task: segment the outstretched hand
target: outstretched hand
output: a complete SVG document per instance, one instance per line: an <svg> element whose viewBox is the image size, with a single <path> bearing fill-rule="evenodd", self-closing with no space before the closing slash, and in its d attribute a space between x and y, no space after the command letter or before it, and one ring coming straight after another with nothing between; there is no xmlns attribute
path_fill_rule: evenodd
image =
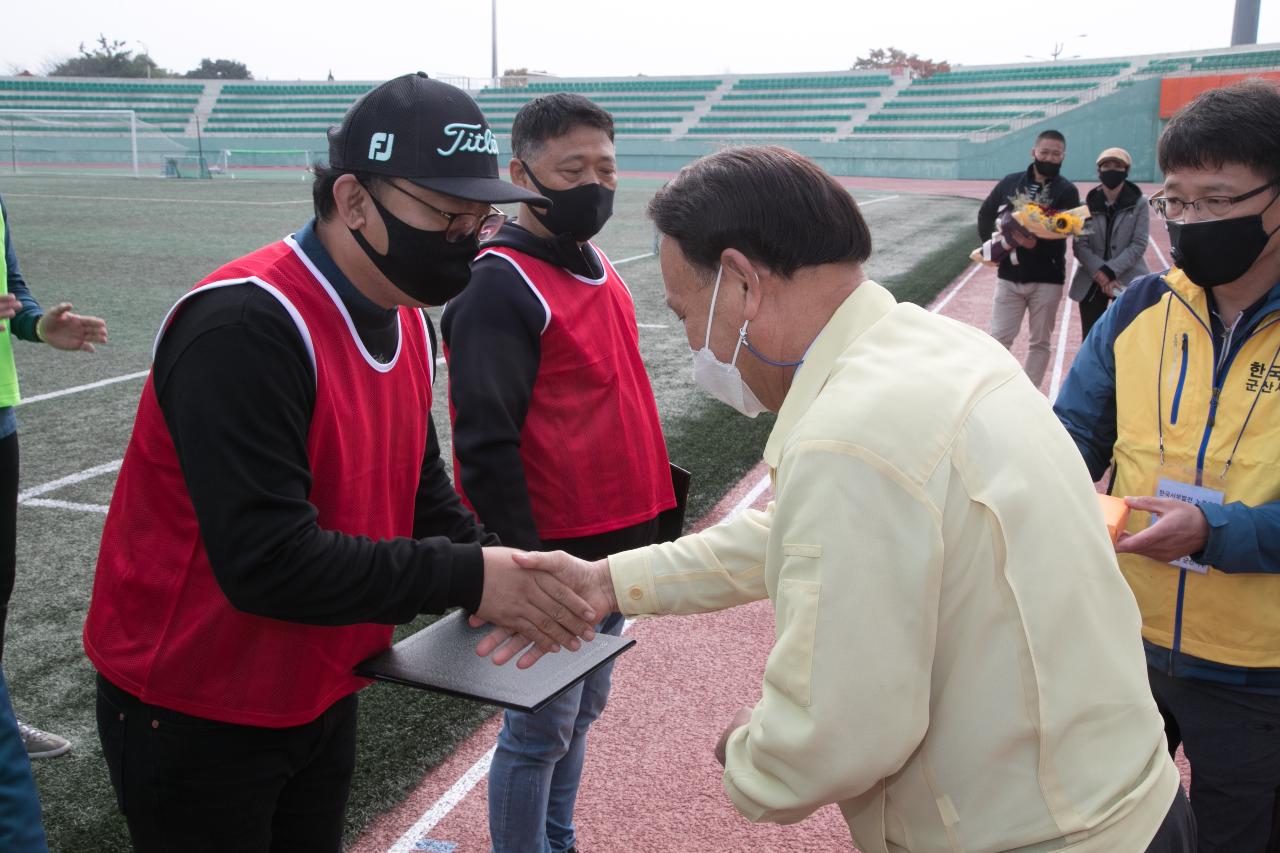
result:
<svg viewBox="0 0 1280 853"><path fill-rule="evenodd" d="M513 552L513 560L538 585L555 584L568 588L584 599L594 613L597 620L618 609L607 559L590 563L561 551L544 553ZM477 654L491 657L496 666L504 664L524 651L516 665L522 669L530 667L551 649L523 630L495 622L495 627L477 646ZM487 620L481 611L469 620L472 627L480 627ZM578 633L588 640L593 637Z"/></svg>
<svg viewBox="0 0 1280 853"><path fill-rule="evenodd" d="M519 552L509 548L489 547L483 549L484 567L484 583L480 606L472 618L491 623L508 632L526 638L525 643L533 642L541 653L556 652L563 645L575 650L581 646L577 637L589 640L594 637L594 625L605 613L594 608L569 586L550 573L529 571L516 564L513 559Z"/></svg>
<svg viewBox="0 0 1280 853"><path fill-rule="evenodd" d="M1164 562L1169 562L1203 551L1209 535L1209 524L1198 506L1177 499L1139 496L1124 499L1131 509L1148 512L1158 516L1158 520L1149 527L1137 533L1121 535L1116 546L1117 553L1135 553Z"/></svg>
<svg viewBox="0 0 1280 853"><path fill-rule="evenodd" d="M40 339L56 348L64 350L80 350L92 353L95 349L94 344L107 343L107 329L105 320L99 317L78 315L71 312L73 304L65 302L54 306L37 321L37 333Z"/></svg>

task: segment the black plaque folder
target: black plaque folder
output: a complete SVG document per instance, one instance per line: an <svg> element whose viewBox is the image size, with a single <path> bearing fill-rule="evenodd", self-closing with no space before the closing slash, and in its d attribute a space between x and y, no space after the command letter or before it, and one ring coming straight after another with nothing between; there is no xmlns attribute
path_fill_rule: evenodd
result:
<svg viewBox="0 0 1280 853"><path fill-rule="evenodd" d="M592 642L584 642L576 653L564 648L557 653L545 655L530 668L521 670L516 665L517 658L500 667L474 653L479 641L491 630L490 626L470 628L465 611L457 610L379 654L362 662L354 669L357 675L466 698L525 712L536 713L578 682L632 646L635 640L598 633Z"/></svg>

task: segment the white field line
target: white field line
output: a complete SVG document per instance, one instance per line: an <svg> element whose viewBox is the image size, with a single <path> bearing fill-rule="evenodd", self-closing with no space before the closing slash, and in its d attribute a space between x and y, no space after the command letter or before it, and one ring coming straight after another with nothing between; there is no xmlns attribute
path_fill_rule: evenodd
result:
<svg viewBox="0 0 1280 853"><path fill-rule="evenodd" d="M91 504L40 498L33 498L22 502L24 505L95 513L106 514L109 508L107 505Z"/></svg>
<svg viewBox="0 0 1280 853"><path fill-rule="evenodd" d="M117 472L122 464L123 459L118 459L30 488L18 494L18 503L28 503L33 499L50 492L100 476Z"/></svg>
<svg viewBox="0 0 1280 853"><path fill-rule="evenodd" d="M148 198L43 194L31 193L16 193L6 192L5 198L23 198L123 202L134 202L158 204L185 204L223 206L264 206L269 207L295 205L313 205L312 199L273 201L262 201L213 199Z"/></svg>
<svg viewBox="0 0 1280 853"><path fill-rule="evenodd" d="M955 287L934 307L930 310L934 313L940 313L970 280L977 272L983 268L983 265L975 262L966 274L961 279Z"/></svg>
<svg viewBox="0 0 1280 853"><path fill-rule="evenodd" d="M480 758L388 849L386 853L411 853L417 843L453 810L488 773L496 748L491 749ZM745 509L751 506L770 484L770 476L766 473L733 508L726 513L720 521L728 521ZM628 631L634 620L627 619L621 633Z"/></svg>
<svg viewBox="0 0 1280 853"><path fill-rule="evenodd" d="M858 206L862 207L873 204L897 199L901 197L898 195L891 195L874 198L866 201L861 201L857 202Z"/></svg>
<svg viewBox="0 0 1280 853"><path fill-rule="evenodd" d="M90 390L147 376L150 371L144 370L97 381L69 388L33 396L21 400L18 405L24 405Z"/></svg>
<svg viewBox="0 0 1280 853"><path fill-rule="evenodd" d="M1160 261L1161 266L1167 269L1170 265L1168 261L1163 254L1153 237L1149 236L1149 242L1151 247L1154 251L1158 260Z"/></svg>
<svg viewBox="0 0 1280 853"><path fill-rule="evenodd" d="M1070 319L1072 312L1073 301L1068 295L1064 294L1063 300L1066 304L1063 310L1060 325L1051 382L1047 397L1051 404L1055 401L1060 389L1065 360L1065 352L1069 330ZM1070 277L1067 280L1067 287L1074 278L1079 266L1079 260L1074 258Z"/></svg>
<svg viewBox="0 0 1280 853"><path fill-rule="evenodd" d="M614 267L643 259L654 257L656 253L654 251L629 257L617 261L613 261L612 264Z"/></svg>

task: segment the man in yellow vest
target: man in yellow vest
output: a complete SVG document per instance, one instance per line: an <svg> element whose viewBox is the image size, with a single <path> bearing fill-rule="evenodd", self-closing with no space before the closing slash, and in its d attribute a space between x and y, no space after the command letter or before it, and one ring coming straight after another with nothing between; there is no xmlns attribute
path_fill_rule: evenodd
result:
<svg viewBox="0 0 1280 853"><path fill-rule="evenodd" d="M16 517L19 472L17 426L14 410L20 399L18 380L12 350L12 336L33 342L44 342L60 349L94 352L94 344L107 342L106 324L102 319L74 314L70 303L60 303L46 313L32 295L20 271L9 228L7 211L0 199L0 237L3 241L4 253L0 265L0 332L0 377L0 661L3 657L5 623L9 599L14 585L16 565ZM64 754L72 747L67 740L18 721L20 732L30 758L48 758Z"/></svg>
<svg viewBox="0 0 1280 853"><path fill-rule="evenodd" d="M1205 92L1173 117L1159 141L1158 156L1165 187L1150 203L1167 224L1176 268L1136 280L1096 324L1077 357L1055 409L1097 479L1114 463L1109 492L1125 497L1134 511L1118 544L1121 568L1139 603L1151 686L1165 721L1170 751L1182 745L1192 768L1191 798L1202 853L1274 850L1280 775L1280 238L1280 93L1273 85L1254 82Z"/></svg>

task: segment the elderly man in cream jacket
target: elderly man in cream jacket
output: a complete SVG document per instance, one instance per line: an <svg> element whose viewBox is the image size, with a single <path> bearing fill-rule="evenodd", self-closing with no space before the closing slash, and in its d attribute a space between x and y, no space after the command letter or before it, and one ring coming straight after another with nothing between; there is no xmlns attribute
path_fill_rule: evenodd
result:
<svg viewBox="0 0 1280 853"><path fill-rule="evenodd" d="M634 614L684 614L718 610L769 597L776 611L776 632L758 704L735 720L722 740L725 790L751 821L796 822L827 803L837 803L863 853L955 851L1190 851L1195 834L1147 681L1138 610L1118 568L1091 481L1074 445L1013 357L981 331L901 303L861 272L871 248L868 230L850 194L807 159L779 147L742 147L715 153L688 166L651 201L669 307L685 323L699 386L745 415L779 412L764 452L776 495L768 507L671 543L629 551L591 565L560 554L527 556L525 566L556 572L578 589L594 584L592 605ZM480 650L507 661L526 643L495 632Z"/></svg>

